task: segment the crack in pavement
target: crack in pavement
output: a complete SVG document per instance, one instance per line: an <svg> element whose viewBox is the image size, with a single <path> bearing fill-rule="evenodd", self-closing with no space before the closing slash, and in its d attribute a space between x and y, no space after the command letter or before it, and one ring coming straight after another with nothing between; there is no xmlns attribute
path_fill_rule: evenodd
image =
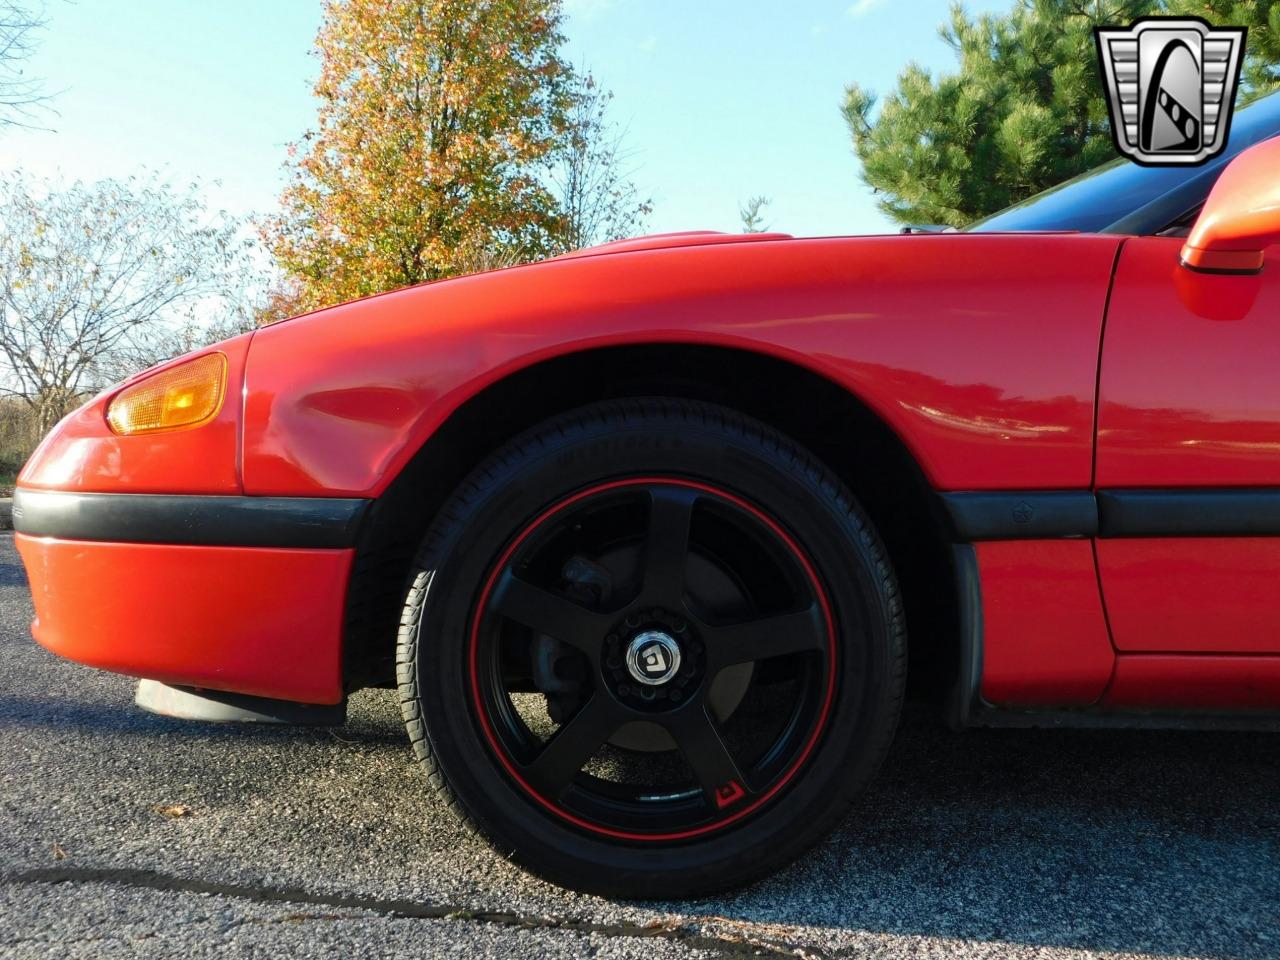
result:
<svg viewBox="0 0 1280 960"><path fill-rule="evenodd" d="M669 940L692 948L713 952L725 958L741 958L768 955L815 960L827 960L824 952L771 938L754 936L747 932L731 933L702 929L689 923L669 922L636 923L632 922L604 923L570 917L516 913L353 894L325 894L299 888L258 886L185 878L144 869L63 867L0 873L0 882L19 884L112 884L157 891L216 895L264 904L300 904L363 911L391 919L443 920L483 923L518 929L560 930L586 935L595 934L608 937ZM291 923L312 919L335 920L337 915L290 914Z"/></svg>

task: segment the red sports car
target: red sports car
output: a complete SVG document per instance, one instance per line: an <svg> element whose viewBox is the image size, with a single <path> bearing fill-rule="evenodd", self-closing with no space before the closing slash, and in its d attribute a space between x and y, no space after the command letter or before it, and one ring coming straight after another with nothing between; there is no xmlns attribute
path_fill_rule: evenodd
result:
<svg viewBox="0 0 1280 960"><path fill-rule="evenodd" d="M1280 138L1280 95L1240 111L1225 155L1201 168L1152 169L1119 162L959 232L917 228L899 236L799 239L783 235L671 234L613 243L546 262L402 290L278 323L165 364L105 392L62 421L23 469L15 499L16 539L34 591L36 640L65 658L141 677L141 704L194 717L335 721L358 688L394 686L429 785L503 853L560 884L612 894L671 897L747 882L795 857L836 823L886 755L905 695L937 703L952 724L1272 724L1280 714Z"/></svg>

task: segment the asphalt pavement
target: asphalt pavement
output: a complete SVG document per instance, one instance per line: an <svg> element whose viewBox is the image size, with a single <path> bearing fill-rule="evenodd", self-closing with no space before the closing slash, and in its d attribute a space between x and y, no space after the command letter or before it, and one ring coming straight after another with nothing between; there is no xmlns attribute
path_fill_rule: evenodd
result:
<svg viewBox="0 0 1280 960"><path fill-rule="evenodd" d="M353 698L348 725L333 731L192 724L146 714L132 706L133 681L61 661L29 639L30 599L10 535L0 535L0 957L519 957L1032 957L1129 956L1280 958L1280 735L1176 732L976 731L951 735L920 714L905 722L883 774L839 831L798 864L753 888L715 899L657 904L620 903L558 890L505 863L455 825L416 769L391 692L370 690Z"/></svg>

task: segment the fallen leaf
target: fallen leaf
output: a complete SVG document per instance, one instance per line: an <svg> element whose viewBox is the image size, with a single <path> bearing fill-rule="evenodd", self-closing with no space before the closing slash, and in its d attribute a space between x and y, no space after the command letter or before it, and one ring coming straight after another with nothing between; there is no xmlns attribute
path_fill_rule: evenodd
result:
<svg viewBox="0 0 1280 960"><path fill-rule="evenodd" d="M60 860L66 859L67 855L65 850L55 841L52 845L52 852L55 859Z"/></svg>
<svg viewBox="0 0 1280 960"><path fill-rule="evenodd" d="M165 817L174 818L185 817L191 815L192 810L189 806L182 804L165 805L157 805L153 808L155 812Z"/></svg>

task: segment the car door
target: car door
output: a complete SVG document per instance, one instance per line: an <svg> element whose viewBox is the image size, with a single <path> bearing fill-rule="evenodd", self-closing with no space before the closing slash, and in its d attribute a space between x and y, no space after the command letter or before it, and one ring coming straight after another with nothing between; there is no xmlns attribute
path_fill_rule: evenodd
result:
<svg viewBox="0 0 1280 960"><path fill-rule="evenodd" d="M1119 255L1104 332L1100 371L1095 481L1100 517L1097 563L1114 644L1120 654L1280 654L1280 243L1265 247L1264 269L1254 276L1198 273L1179 264L1183 238L1147 237L1127 240Z"/></svg>

